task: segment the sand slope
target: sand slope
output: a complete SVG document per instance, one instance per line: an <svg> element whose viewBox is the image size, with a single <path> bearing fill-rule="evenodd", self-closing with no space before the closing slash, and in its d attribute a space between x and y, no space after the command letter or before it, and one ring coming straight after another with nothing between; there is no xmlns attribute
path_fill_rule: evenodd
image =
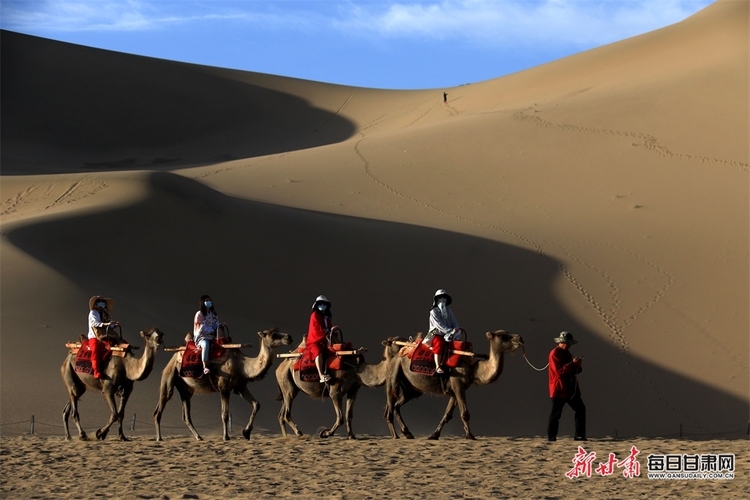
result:
<svg viewBox="0 0 750 500"><path fill-rule="evenodd" d="M592 436L674 436L681 432L696 439L746 436L748 409L748 2L723 0L676 25L503 78L445 90L408 91L361 89L163 61L68 45L7 32L2 32L2 146L1 335L2 434L26 433L30 415L36 415L38 433L62 436L59 413L66 399L58 368L65 355L63 344L84 330L87 298L96 292L117 298L114 314L136 344L137 330L154 324L165 330L167 346L180 343L202 293L210 293L235 339L254 342L255 331L275 324L299 339L305 330L309 305L318 293L328 294L347 339L369 348L368 359L378 360L382 338L425 330L432 292L445 287L454 297L454 311L478 349L486 352L485 331L501 328L523 335L529 360L541 368L559 330L571 330L581 342L573 352L586 358L581 380ZM508 357L499 383L469 391L472 429L476 435L538 436L544 433L548 408L545 373L532 371L519 354ZM382 390L364 390L357 401L355 432L385 436ZM153 375L137 385L127 409L148 426L157 395L159 373L169 357L160 352ZM403 413L416 435L430 434L447 401L426 397L409 404ZM262 404L256 427L278 433L275 380L270 376L250 387ZM307 434L333 421L330 403L298 398L295 417ZM194 398L194 420L206 430L219 427L217 398ZM103 402L89 394L80 406L85 427L90 430L106 420ZM185 435L177 400L165 412L166 434ZM232 401L233 416L244 421L249 410L243 401ZM572 433L572 417L566 412L560 433ZM444 434L462 434L460 423L451 422Z"/></svg>

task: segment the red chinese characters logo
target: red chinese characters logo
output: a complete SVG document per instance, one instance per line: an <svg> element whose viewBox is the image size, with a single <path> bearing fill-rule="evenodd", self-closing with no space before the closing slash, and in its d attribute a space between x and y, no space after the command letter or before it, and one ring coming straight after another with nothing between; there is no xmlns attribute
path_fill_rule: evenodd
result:
<svg viewBox="0 0 750 500"><path fill-rule="evenodd" d="M585 449L579 446L578 450L573 459L574 467L564 474L571 479L582 476L591 477L593 472L602 476L608 476L614 474L617 469L622 469L623 477L630 478L640 476L640 464L636 457L640 451L634 446L631 447L629 456L622 460L618 460L615 453L609 453L606 462L600 462L596 468L593 468L592 464L596 457L596 453L592 451L587 453Z"/></svg>

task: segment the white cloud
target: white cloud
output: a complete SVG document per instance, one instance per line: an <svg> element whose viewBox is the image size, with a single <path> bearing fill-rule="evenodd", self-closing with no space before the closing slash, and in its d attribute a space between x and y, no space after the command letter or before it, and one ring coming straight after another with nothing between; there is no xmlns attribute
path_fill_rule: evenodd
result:
<svg viewBox="0 0 750 500"><path fill-rule="evenodd" d="M390 38L465 39L488 45L535 43L540 41L583 44L603 43L624 38L678 22L711 3L711 0L664 0L657 2L650 0L550 0L536 1L514 0L444 0L430 2L422 1L394 2L383 9L380 3L373 4L365 3L354 5L349 18L336 22L338 28L350 32Z"/></svg>
<svg viewBox="0 0 750 500"><path fill-rule="evenodd" d="M405 39L469 41L487 46L514 46L544 42L586 46L602 44L632 36L680 21L708 4L711 0L458 0L366 1L336 0L311 2L274 0L222 0L200 1L177 0L2 0L2 28L28 32L117 31L137 31L162 29L179 25L231 20L286 32L323 30L336 32L344 36L391 40Z"/></svg>

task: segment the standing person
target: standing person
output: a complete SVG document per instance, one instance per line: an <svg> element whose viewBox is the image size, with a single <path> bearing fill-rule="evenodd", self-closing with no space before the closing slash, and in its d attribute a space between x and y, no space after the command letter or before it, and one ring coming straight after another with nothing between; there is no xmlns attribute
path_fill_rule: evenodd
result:
<svg viewBox="0 0 750 500"><path fill-rule="evenodd" d="M441 364L445 342L464 339L464 331L460 327L457 320L452 311L448 306L452 303L452 297L443 289L438 289L434 294L432 306L430 310L429 325L428 334L422 342L430 346L434 354L434 359L436 367L436 373L440 374L444 373Z"/></svg>
<svg viewBox="0 0 750 500"><path fill-rule="evenodd" d="M200 299L200 309L195 313L193 335L196 346L202 348L201 357L204 369L203 373L206 375L210 373L209 364L210 344L216 337L220 326L221 326L210 295L203 295Z"/></svg>
<svg viewBox="0 0 750 500"><path fill-rule="evenodd" d="M113 306L114 300L110 298L106 298L99 296L92 296L89 301L89 305L90 311L88 315L88 333L89 345L92 351L92 362L93 375L96 379L103 377L99 366L103 352L104 346L100 340L109 336L109 330L119 326L119 322L112 321L109 312Z"/></svg>
<svg viewBox="0 0 750 500"><path fill-rule="evenodd" d="M443 92L443 95L444 103L447 103L447 93L445 92Z"/></svg>
<svg viewBox="0 0 750 500"><path fill-rule="evenodd" d="M586 408L581 398L581 394L576 375L582 371L582 357L573 357L569 350L571 346L577 343L572 334L564 330L554 340L558 345L549 353L549 390L552 406L547 429L548 441L556 441L562 411L566 403L575 411L575 434L574 439L578 441L586 441Z"/></svg>
<svg viewBox="0 0 750 500"><path fill-rule="evenodd" d="M327 350L328 341L327 339L331 332L332 327L332 321L331 304L325 295L319 295L315 300L312 306L312 311L310 317L308 332L306 338L306 346L314 360L320 379L320 383L326 383L330 381L331 377L324 370L325 354Z"/></svg>

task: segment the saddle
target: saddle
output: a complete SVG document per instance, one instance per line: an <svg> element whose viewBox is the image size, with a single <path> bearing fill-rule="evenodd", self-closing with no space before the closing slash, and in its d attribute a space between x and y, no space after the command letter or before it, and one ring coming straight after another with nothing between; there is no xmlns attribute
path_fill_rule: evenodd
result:
<svg viewBox="0 0 750 500"><path fill-rule="evenodd" d="M179 373L181 377L192 378L199 378L203 376L203 364L201 358L202 349L195 344L193 340L189 340L186 344L182 358ZM228 355L229 349L224 348L224 344L230 344L232 339L225 337L211 340L211 345L209 351L209 363L224 363Z"/></svg>
<svg viewBox="0 0 750 500"><path fill-rule="evenodd" d="M300 380L308 382L319 381L319 375L313 358L310 350L303 347L296 350L302 355L294 362L293 371L300 371ZM329 371L336 370L340 370L342 366L342 361L345 356L337 356L337 351L353 350L353 345L350 341L345 343L328 345L327 353L325 357L326 366Z"/></svg>
<svg viewBox="0 0 750 500"><path fill-rule="evenodd" d="M410 371L421 374L432 376L435 372L435 368L434 354L430 347L420 342L414 347L405 347L398 353L402 356L407 356L410 360ZM462 355L453 353L456 351L473 352L473 347L471 343L466 341L452 341L445 344L444 359L442 365L451 368L457 367L462 361Z"/></svg>
<svg viewBox="0 0 750 500"><path fill-rule="evenodd" d="M92 357L94 353L89 341L92 339L84 338L80 342L72 343L66 343L66 347L70 348L70 353L76 355L74 370L79 373L89 374L93 374ZM99 341L103 345L100 363L105 364L114 355L119 357L123 357L134 348L126 343L118 343L112 340L104 339Z"/></svg>

